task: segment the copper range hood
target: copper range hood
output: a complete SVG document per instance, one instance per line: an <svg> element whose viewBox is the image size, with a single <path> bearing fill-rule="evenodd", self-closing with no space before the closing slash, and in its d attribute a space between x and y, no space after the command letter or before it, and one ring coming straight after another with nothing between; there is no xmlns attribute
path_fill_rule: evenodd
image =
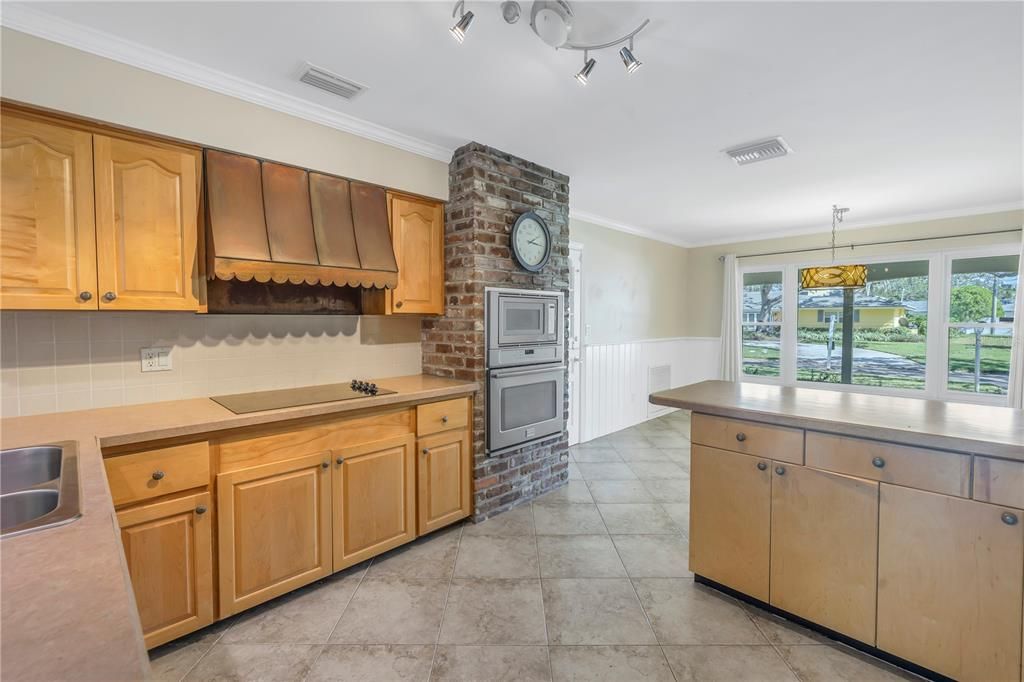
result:
<svg viewBox="0 0 1024 682"><path fill-rule="evenodd" d="M207 254L211 312L224 307L220 312L358 312L358 288L393 288L397 283L397 266L389 229L386 192L383 188L304 169L217 150L206 150ZM262 310L263 304L289 302L284 309ZM235 286L218 287L218 280Z"/></svg>

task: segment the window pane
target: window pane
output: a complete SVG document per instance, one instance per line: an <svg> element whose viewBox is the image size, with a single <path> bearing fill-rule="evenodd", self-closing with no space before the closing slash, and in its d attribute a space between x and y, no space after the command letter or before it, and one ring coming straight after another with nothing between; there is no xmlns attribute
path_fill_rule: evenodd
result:
<svg viewBox="0 0 1024 682"><path fill-rule="evenodd" d="M953 391L1000 395L1005 395L1008 387L1012 338L1011 329L1005 328L975 327L977 328L950 328L949 333L948 388Z"/></svg>
<svg viewBox="0 0 1024 682"><path fill-rule="evenodd" d="M747 375L768 376L780 376L780 339L781 327L776 325L744 325L742 329L743 359L743 373Z"/></svg>
<svg viewBox="0 0 1024 682"><path fill-rule="evenodd" d="M1018 286L1017 279L1019 256L1015 255L957 259L952 260L952 276L949 306L950 323L997 322L1013 322L1016 294Z"/></svg>
<svg viewBox="0 0 1024 682"><path fill-rule="evenodd" d="M906 389L923 389L925 376L928 276L928 260L869 264L867 285L847 297L843 289L802 289L798 290L797 378L804 381L838 383ZM843 347L843 318L847 306L852 324L852 344L848 358ZM843 379L843 358L848 360L849 375Z"/></svg>
<svg viewBox="0 0 1024 682"><path fill-rule="evenodd" d="M782 271L777 272L747 273L743 274L743 322L780 322L782 318Z"/></svg>

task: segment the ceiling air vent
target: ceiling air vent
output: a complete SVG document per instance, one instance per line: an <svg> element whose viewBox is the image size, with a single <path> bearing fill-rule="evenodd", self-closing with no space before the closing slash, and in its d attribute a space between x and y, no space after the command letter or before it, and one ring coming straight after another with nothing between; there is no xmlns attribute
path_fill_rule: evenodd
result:
<svg viewBox="0 0 1024 682"><path fill-rule="evenodd" d="M300 77L300 81L350 101L367 88L355 82L323 69L307 63L305 69Z"/></svg>
<svg viewBox="0 0 1024 682"><path fill-rule="evenodd" d="M782 137L775 137L726 149L725 153L735 161L737 165L745 165L781 157L788 155L792 150Z"/></svg>

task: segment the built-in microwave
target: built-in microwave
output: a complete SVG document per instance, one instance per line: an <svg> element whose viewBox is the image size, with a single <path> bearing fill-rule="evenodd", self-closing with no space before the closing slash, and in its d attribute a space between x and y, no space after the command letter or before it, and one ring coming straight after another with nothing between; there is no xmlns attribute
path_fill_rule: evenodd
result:
<svg viewBox="0 0 1024 682"><path fill-rule="evenodd" d="M560 291L546 291L488 288L486 292L485 307L487 343L487 366L492 368L547 363L559 363L564 361L564 337L565 329L564 296Z"/></svg>

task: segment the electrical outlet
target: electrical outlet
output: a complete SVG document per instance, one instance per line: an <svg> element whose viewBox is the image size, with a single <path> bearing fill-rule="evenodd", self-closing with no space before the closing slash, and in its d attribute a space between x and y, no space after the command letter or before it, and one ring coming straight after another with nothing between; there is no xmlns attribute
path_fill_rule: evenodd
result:
<svg viewBox="0 0 1024 682"><path fill-rule="evenodd" d="M141 348L141 372L147 372L168 371L172 369L171 354L171 348L166 347Z"/></svg>

